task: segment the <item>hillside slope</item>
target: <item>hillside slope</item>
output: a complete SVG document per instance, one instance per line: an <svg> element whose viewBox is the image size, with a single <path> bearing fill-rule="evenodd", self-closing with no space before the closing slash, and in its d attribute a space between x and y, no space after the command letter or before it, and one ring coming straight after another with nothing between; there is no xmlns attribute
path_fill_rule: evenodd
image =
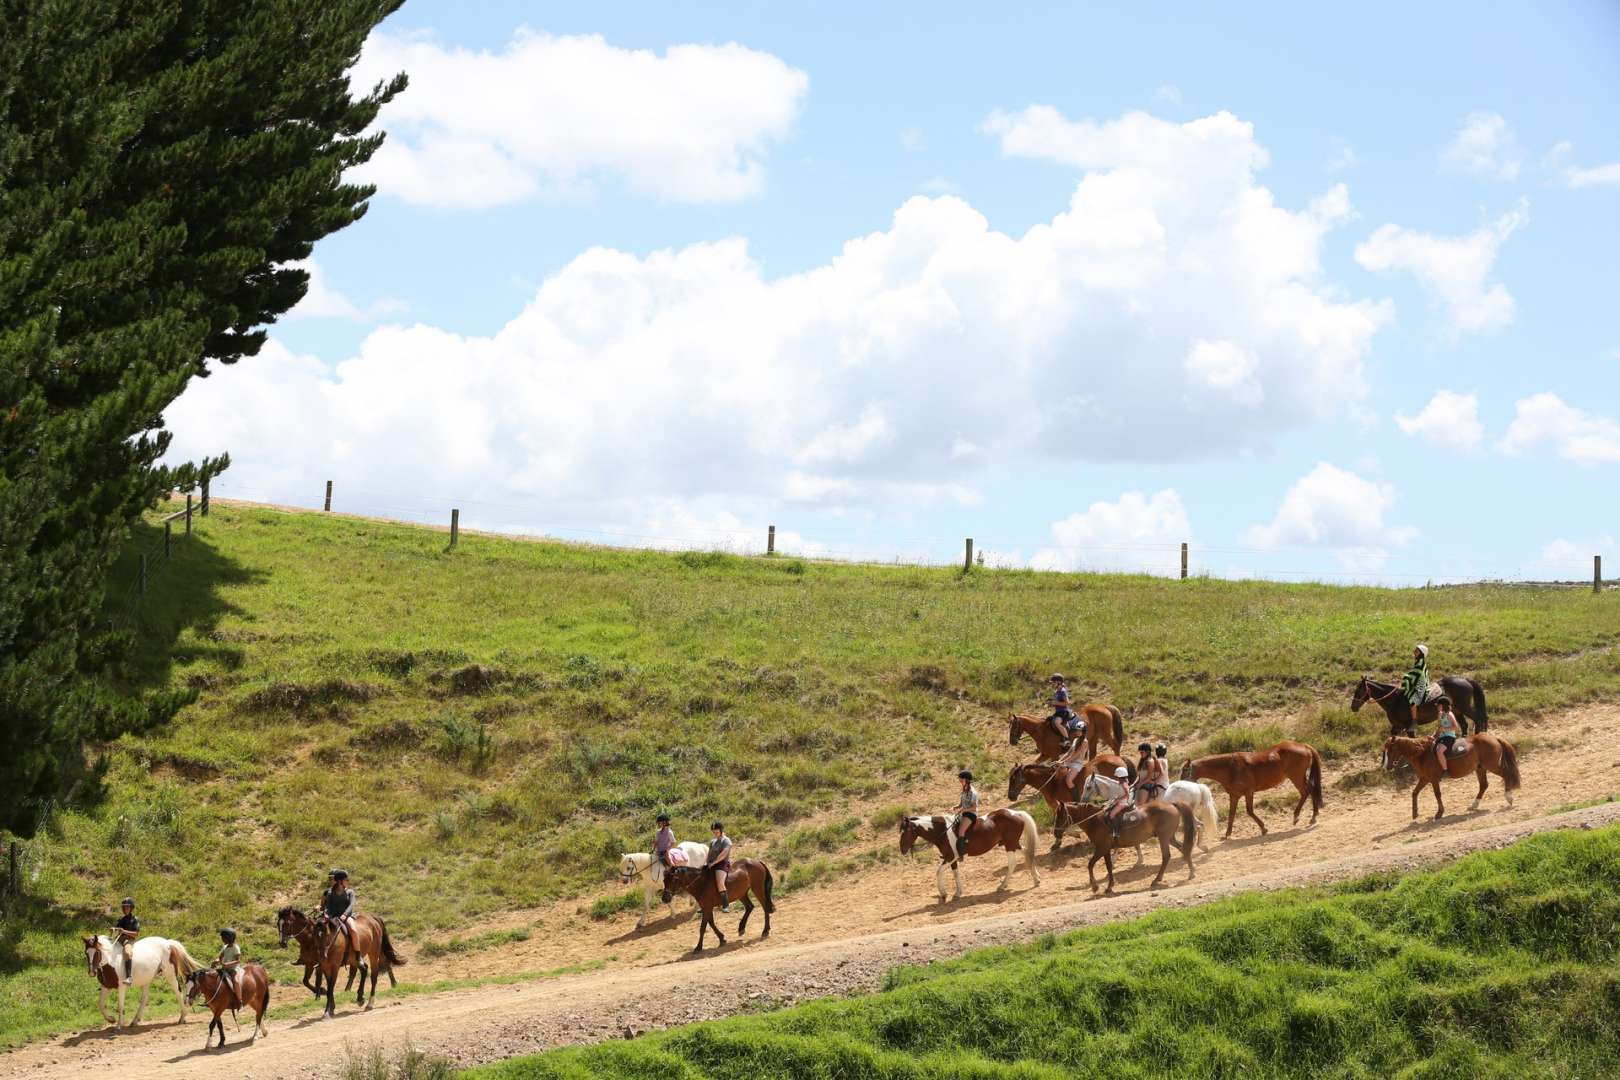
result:
<svg viewBox="0 0 1620 1080"><path fill-rule="evenodd" d="M1170 737L1181 753L1245 717L1262 717L1251 735L1303 734L1331 758L1376 745L1382 720L1345 709L1357 673L1390 669L1420 637L1430 643L1439 671L1475 673L1489 689L1493 718L1528 721L1563 703L1620 698L1620 626L1609 595L1516 588L1392 590L834 564L701 553L664 554L472 536L451 552L442 532L366 520L219 505L159 576L142 608L132 687L191 686L199 696L168 729L108 746L100 797L57 814L28 852L31 897L0 929L0 1032L10 1040L90 1019L74 934L107 921L119 895L136 893L149 929L203 944L218 925L238 924L252 952L274 943L268 913L281 902L312 903L326 866L353 870L364 905L416 942L602 883L621 849L644 849L654 812L669 808L686 836L722 815L733 835L786 864L840 850L855 838L848 821L880 817L900 796L949 802L956 767L990 763L996 716L1036 704L1046 672L1068 669L1078 698L1110 700L1126 713L1128 734Z"/></svg>

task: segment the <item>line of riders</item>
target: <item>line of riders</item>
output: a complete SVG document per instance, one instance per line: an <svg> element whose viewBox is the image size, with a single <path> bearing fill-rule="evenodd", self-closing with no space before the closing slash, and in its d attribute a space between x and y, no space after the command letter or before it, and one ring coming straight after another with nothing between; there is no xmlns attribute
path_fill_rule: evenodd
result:
<svg viewBox="0 0 1620 1080"><path fill-rule="evenodd" d="M331 869L320 905L321 917L330 921L342 930L351 949L353 945L352 919L355 914L356 894L344 869ZM113 963L115 972L121 971L124 986L131 985L133 977L133 961L132 948L140 934L141 922L135 911L134 897L124 897L121 902L121 916L112 927ZM212 962L212 970L219 974L232 1000L237 999L237 973L243 962L235 928L218 929L222 946Z"/></svg>

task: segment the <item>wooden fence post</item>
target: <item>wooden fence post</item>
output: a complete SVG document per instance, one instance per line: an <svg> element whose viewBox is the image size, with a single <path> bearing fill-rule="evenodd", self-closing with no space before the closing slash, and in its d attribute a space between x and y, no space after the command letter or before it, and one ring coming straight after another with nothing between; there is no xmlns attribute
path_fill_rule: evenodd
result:
<svg viewBox="0 0 1620 1080"><path fill-rule="evenodd" d="M1188 578L1188 543L1182 542L1180 546L1180 576L1182 580Z"/></svg>
<svg viewBox="0 0 1620 1080"><path fill-rule="evenodd" d="M146 553L142 553L139 558L138 583L138 595L143 598L146 592L147 580L147 571L148 557Z"/></svg>
<svg viewBox="0 0 1620 1080"><path fill-rule="evenodd" d="M453 508L451 512L450 535L450 546L453 547L457 546L459 535L459 509Z"/></svg>
<svg viewBox="0 0 1620 1080"><path fill-rule="evenodd" d="M327 479L325 487L325 495L323 511L329 512L331 509L333 481Z"/></svg>
<svg viewBox="0 0 1620 1080"><path fill-rule="evenodd" d="M969 572L972 568L973 562L973 538L966 538L965 547L964 570Z"/></svg>
<svg viewBox="0 0 1620 1080"><path fill-rule="evenodd" d="M768 525L767 548L766 555L772 555L775 553L776 533L776 525Z"/></svg>
<svg viewBox="0 0 1620 1080"><path fill-rule="evenodd" d="M1602 582L1601 555L1594 555L1593 588L1594 593L1601 592Z"/></svg>
<svg viewBox="0 0 1620 1080"><path fill-rule="evenodd" d="M186 496L186 509L185 514L186 534L190 536L193 526L193 499L192 494L188 492Z"/></svg>
<svg viewBox="0 0 1620 1080"><path fill-rule="evenodd" d="M164 521L164 558L167 559L171 557L172 541L172 519L166 518Z"/></svg>
<svg viewBox="0 0 1620 1080"><path fill-rule="evenodd" d="M209 492L210 480L204 479L201 486L200 505L200 512L201 516L208 516L210 503Z"/></svg>

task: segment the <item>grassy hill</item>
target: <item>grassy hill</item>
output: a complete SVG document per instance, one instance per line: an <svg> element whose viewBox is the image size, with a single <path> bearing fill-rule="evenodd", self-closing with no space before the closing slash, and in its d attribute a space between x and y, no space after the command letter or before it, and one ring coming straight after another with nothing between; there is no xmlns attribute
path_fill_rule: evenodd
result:
<svg viewBox="0 0 1620 1080"><path fill-rule="evenodd" d="M1620 1002L1620 829L1548 834L1406 879L1370 878L1335 889L1249 896L1043 940L1031 946L986 950L949 963L895 971L884 993L682 1028L638 1039L520 1059L466 1073L470 1080L584 1080L591 1077L852 1077L1045 1080L1090 1075L1119 1077L1478 1078L1594 1080L1620 1073L1620 1031L1612 1021Z"/></svg>
<svg viewBox="0 0 1620 1080"><path fill-rule="evenodd" d="M1197 745L1300 734L1332 757L1377 746L1382 718L1346 710L1356 675L1396 669L1417 639L1429 642L1437 671L1481 677L1496 719L1531 719L1565 703L1620 697L1620 624L1613 594L1501 587L1404 590L827 563L704 553L657 553L469 536L451 551L442 532L369 520L218 505L151 583L127 677L132 688L191 687L198 696L168 728L101 748L105 768L26 850L30 896L0 924L0 1042L93 1018L75 935L109 921L119 895L137 894L148 929L206 947L218 925L238 925L252 953L272 945L269 914L278 902L313 903L327 866L354 871L363 903L409 938L452 932L488 914L572 895L609 877L618 851L647 847L654 813L667 808L686 837L720 815L746 848L772 843L783 860L840 847L860 821L892 811L897 792L931 785L934 804L950 804L958 766L986 764L1006 710L1035 706L1050 670L1070 672L1078 700L1110 700L1124 711L1128 736L1170 737L1178 758ZM830 811L841 820L809 830L802 819ZM120 594L134 569L126 559L110 592Z"/></svg>

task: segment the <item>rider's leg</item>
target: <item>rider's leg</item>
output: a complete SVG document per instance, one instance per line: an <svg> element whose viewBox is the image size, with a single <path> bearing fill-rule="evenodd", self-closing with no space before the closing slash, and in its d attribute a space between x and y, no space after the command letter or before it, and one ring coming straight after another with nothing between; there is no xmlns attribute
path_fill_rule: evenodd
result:
<svg viewBox="0 0 1620 1080"><path fill-rule="evenodd" d="M132 966L133 960L131 942L121 942L120 947L123 959L123 980L126 985L132 985Z"/></svg>

